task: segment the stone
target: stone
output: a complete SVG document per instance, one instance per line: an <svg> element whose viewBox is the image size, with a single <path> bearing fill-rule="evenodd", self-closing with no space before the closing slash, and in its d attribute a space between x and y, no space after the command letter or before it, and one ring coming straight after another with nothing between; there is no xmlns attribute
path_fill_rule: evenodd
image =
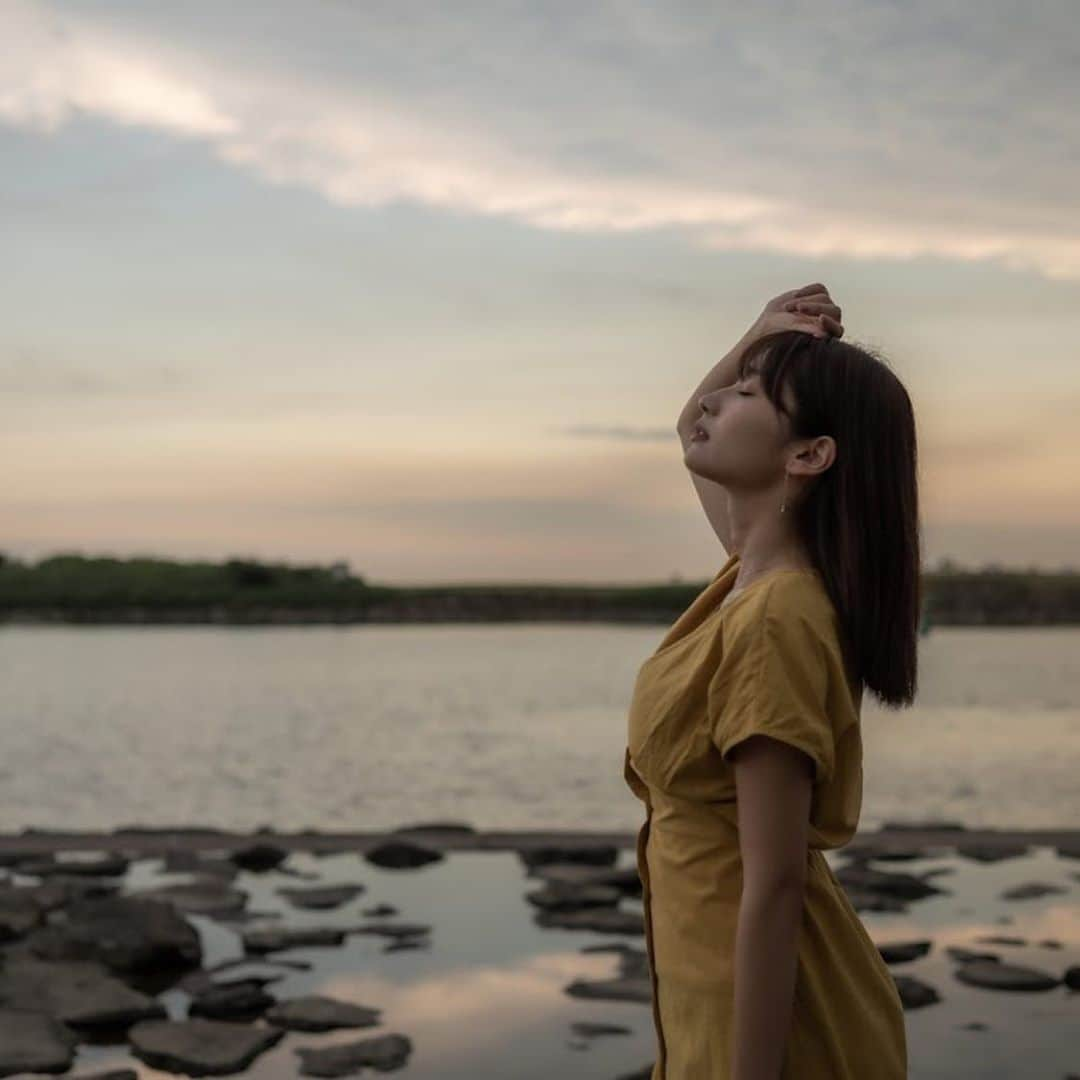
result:
<svg viewBox="0 0 1080 1080"><path fill-rule="evenodd" d="M27 940L34 953L46 960L95 960L120 973L148 971L157 973L162 970L200 965L202 954L199 933L167 902L144 898L110 897L78 900L66 909L64 919L33 931Z"/></svg>
<svg viewBox="0 0 1080 1080"><path fill-rule="evenodd" d="M920 940L911 942L895 943L881 943L877 944L878 951L887 964L895 964L906 963L923 957L931 950L932 942L928 940Z"/></svg>
<svg viewBox="0 0 1080 1080"><path fill-rule="evenodd" d="M245 953L260 954L300 947L322 947L339 946L345 941L346 929L331 927L254 927L242 930L241 937Z"/></svg>
<svg viewBox="0 0 1080 1080"><path fill-rule="evenodd" d="M286 1031L273 1027L256 1027L248 1025L207 1019L190 1019L185 1021L155 1020L139 1022L128 1031L128 1038L134 1055L144 1063L167 1071L185 1073L193 1076L226 1075L242 1071L283 1038Z"/></svg>
<svg viewBox="0 0 1080 1080"><path fill-rule="evenodd" d="M407 1061L412 1049L411 1039L397 1032L384 1035L326 1047L312 1048L300 1047L295 1050L301 1061L300 1075L322 1077L339 1077L352 1075L363 1068L372 1068L378 1071L389 1071L403 1067Z"/></svg>
<svg viewBox="0 0 1080 1080"><path fill-rule="evenodd" d="M255 872L262 872L278 868L288 856L288 851L278 845L265 842L260 842L232 851L229 857L234 864L243 869Z"/></svg>
<svg viewBox="0 0 1080 1080"><path fill-rule="evenodd" d="M60 1021L46 1013L32 1010L0 1007L0 1078L28 1072L60 1073L69 1069L74 1059L78 1037Z"/></svg>
<svg viewBox="0 0 1080 1080"><path fill-rule="evenodd" d="M366 891L366 886L359 884L340 884L305 888L291 887L281 887L276 890L277 894L285 897L293 906L303 909L323 910L335 908L347 903Z"/></svg>
<svg viewBox="0 0 1080 1080"><path fill-rule="evenodd" d="M644 935L644 918L642 913L624 911L612 908L596 908L569 912L539 911L534 918L536 925L546 928L552 928L572 930L590 930L602 933L615 933Z"/></svg>
<svg viewBox="0 0 1080 1080"><path fill-rule="evenodd" d="M105 1028L128 1025L139 1020L167 1017L166 1010L160 1002L131 988L93 962L48 963L30 957L9 958L0 971L0 1006L24 1008L44 1012L67 1024L81 1028Z"/></svg>
<svg viewBox="0 0 1080 1080"><path fill-rule="evenodd" d="M311 995L279 1002L264 1015L268 1022L296 1031L319 1032L343 1028L367 1027L376 1026L381 1023L381 1010L341 1001L323 995Z"/></svg>
<svg viewBox="0 0 1080 1080"><path fill-rule="evenodd" d="M1043 971L1019 965L997 962L975 960L961 964L954 972L956 978L965 983L986 989L1020 991L1042 991L1052 989L1060 985L1062 980Z"/></svg>
<svg viewBox="0 0 1080 1080"><path fill-rule="evenodd" d="M643 1003L650 1003L652 995L651 979L647 977L619 977L611 979L596 980L576 979L565 987L565 991L569 996L593 1000L624 1001Z"/></svg>
<svg viewBox="0 0 1080 1080"><path fill-rule="evenodd" d="M904 1009L908 1010L925 1007L937 1003L941 1000L935 988L921 980L909 975L892 975Z"/></svg>
<svg viewBox="0 0 1080 1080"><path fill-rule="evenodd" d="M445 857L442 852L431 849L410 841L387 841L368 850L364 856L371 863L384 869L414 869L436 862L442 861Z"/></svg>

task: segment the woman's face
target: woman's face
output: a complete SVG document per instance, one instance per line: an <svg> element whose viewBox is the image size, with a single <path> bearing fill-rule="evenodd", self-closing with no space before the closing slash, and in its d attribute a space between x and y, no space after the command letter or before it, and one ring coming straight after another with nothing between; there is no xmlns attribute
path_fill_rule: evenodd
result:
<svg viewBox="0 0 1080 1080"><path fill-rule="evenodd" d="M716 481L730 488L754 490L771 486L783 479L790 422L789 417L779 413L765 394L759 375L752 371L732 385L712 391L699 399L703 408L696 427L703 430L706 437L695 435L685 449L684 462L687 468L699 475ZM786 385L781 396L787 409L794 409Z"/></svg>

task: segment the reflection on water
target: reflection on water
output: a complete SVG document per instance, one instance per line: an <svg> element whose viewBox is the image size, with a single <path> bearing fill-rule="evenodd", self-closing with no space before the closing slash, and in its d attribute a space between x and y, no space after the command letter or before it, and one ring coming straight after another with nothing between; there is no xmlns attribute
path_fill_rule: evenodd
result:
<svg viewBox="0 0 1080 1080"><path fill-rule="evenodd" d="M323 1034L290 1033L245 1074L263 1080L298 1076L296 1046L323 1046L389 1032L408 1034L415 1049L401 1074L419 1080L594 1078L613 1079L652 1060L655 1041L648 1005L583 1001L566 995L563 988L576 978L607 978L617 973L614 953L581 953L582 946L626 941L643 948L643 939L538 928L523 894L537 886L512 852L454 853L443 862L415 871L383 871L352 855L289 857L290 868L321 876L309 884L363 882L368 891L334 912L293 911L274 889L299 882L285 873L240 874L235 884L251 893L250 909L282 911L288 925L352 925L363 920L362 909L381 902L396 905L401 920L431 924L431 949L384 953L382 938L353 934L341 948L291 950L277 955L311 961L310 972L289 972L269 989L280 999L317 992L383 1010L381 1027ZM943 1002L905 1013L912 1080L1008 1080L1031 1076L1061 1076L1077 1067L1076 1013L1079 996L1063 987L1039 994L982 990L956 980L946 944L997 952L1003 961L1031 965L1058 976L1080 961L1079 861L1062 858L1042 847L1023 857L989 865L945 856L876 866L913 873L941 867L953 870L932 880L950 893L916 902L904 915L861 913L875 942L932 939L928 956L892 969L932 984ZM202 934L206 966L241 954L237 929L200 916L191 918ZM119 1048L82 1048L75 1071L124 1065L136 1068L141 1077L165 1078L168 1074L140 1065ZM633 1033L596 1038L586 1050L572 1046L570 1023L582 1020L623 1024ZM1066 886L1068 893L1012 902L998 899L1003 888L1031 879ZM162 875L147 860L133 865L126 884L132 889L181 879L183 875ZM1034 943L1022 947L981 944L975 939L988 933L1021 936ZM187 995L175 990L163 998L173 1019L186 1016ZM842 852L825 856L835 870L846 860ZM1061 942L1061 950L1035 944L1049 937ZM632 852L621 852L620 865L632 865ZM965 1029L973 1021L986 1025L985 1030ZM226 973L235 978L249 968Z"/></svg>
<svg viewBox="0 0 1080 1080"><path fill-rule="evenodd" d="M627 709L636 671L666 631L666 626L555 624L312 627L0 627L0 667L5 683L0 715L0 818L11 826L110 828L127 824L193 824L248 830L267 823L281 829L377 830L423 820L453 818L484 828L635 829L642 809L622 781ZM1080 817L1080 627L1049 628L939 628L920 640L920 689L916 707L895 713L864 703L864 830L890 819L945 817L976 827L1072 827Z"/></svg>

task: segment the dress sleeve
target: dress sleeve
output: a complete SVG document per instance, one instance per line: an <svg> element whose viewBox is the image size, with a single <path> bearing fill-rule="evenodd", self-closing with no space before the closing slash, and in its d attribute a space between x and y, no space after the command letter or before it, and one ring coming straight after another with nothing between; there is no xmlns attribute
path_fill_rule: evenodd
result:
<svg viewBox="0 0 1080 1080"><path fill-rule="evenodd" d="M707 708L711 738L726 762L733 747L753 734L767 735L804 751L814 762L814 785L828 783L835 769L835 740L828 708L828 665L824 643L810 620L799 611L770 605L766 594L760 603L751 603L724 638L722 658L708 685Z"/></svg>

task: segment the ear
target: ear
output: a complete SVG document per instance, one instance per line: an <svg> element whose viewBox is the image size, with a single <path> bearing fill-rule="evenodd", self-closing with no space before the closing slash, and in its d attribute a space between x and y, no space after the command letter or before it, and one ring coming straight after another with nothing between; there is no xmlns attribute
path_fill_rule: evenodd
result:
<svg viewBox="0 0 1080 1080"><path fill-rule="evenodd" d="M825 472L836 461L836 441L830 436L818 436L805 442L802 447L790 461L790 472L807 476L815 476Z"/></svg>

